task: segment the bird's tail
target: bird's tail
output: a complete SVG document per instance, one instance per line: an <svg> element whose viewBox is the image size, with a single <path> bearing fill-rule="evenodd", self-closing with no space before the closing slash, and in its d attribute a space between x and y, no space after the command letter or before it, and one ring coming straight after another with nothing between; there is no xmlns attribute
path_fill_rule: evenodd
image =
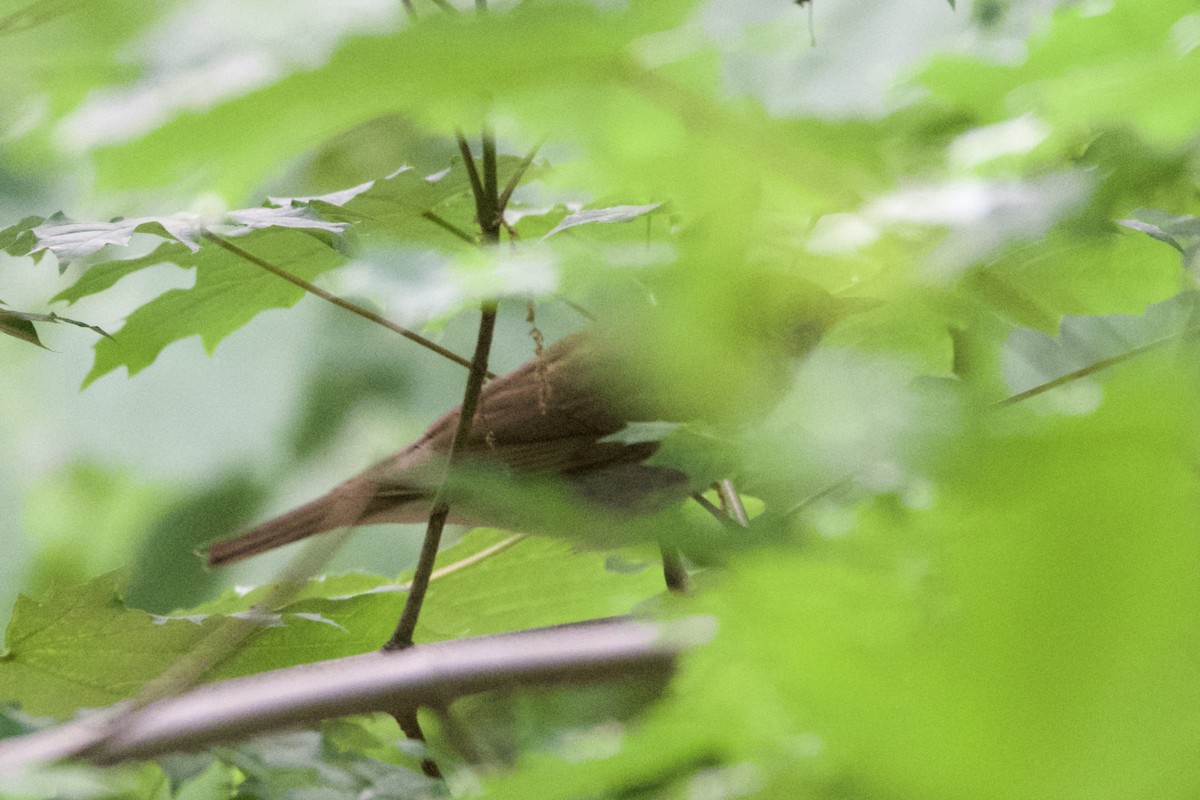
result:
<svg viewBox="0 0 1200 800"><path fill-rule="evenodd" d="M325 495L241 534L209 545L206 552L208 565L214 567L232 563L307 537L358 523L375 487L355 486L350 482Z"/></svg>

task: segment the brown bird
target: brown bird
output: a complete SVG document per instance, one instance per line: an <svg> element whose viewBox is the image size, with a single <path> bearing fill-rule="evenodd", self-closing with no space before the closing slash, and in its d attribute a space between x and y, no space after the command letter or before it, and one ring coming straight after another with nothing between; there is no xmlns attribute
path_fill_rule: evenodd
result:
<svg viewBox="0 0 1200 800"><path fill-rule="evenodd" d="M658 442L605 441L631 422L677 420L694 409L652 389L652 382L632 377L615 344L617 339L592 330L568 336L518 368L487 383L482 390L468 442L459 450L462 467L504 465L518 475L557 476L575 496L603 507L636 511L660 509L683 500L691 493L688 476L676 469L643 463L658 450ZM313 535L348 526L424 522L430 514L434 491L444 475L445 463L458 421L458 407L434 422L419 439L318 498L235 537L216 542L208 548L208 563L215 566L231 563ZM806 283L798 297L790 297L783 312L786 324L760 314L770 351L778 355L786 379L788 360L804 356L816 346L826 331L845 315L860 309L864 301L836 298ZM451 522L521 529L521 521L471 496L459 504L451 497Z"/></svg>

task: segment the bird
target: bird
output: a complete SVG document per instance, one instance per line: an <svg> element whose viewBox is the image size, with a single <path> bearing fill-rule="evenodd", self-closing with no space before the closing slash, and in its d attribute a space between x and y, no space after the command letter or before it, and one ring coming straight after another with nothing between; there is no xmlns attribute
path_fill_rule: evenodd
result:
<svg viewBox="0 0 1200 800"><path fill-rule="evenodd" d="M688 398L677 398L627 368L628 357L622 352L631 337L598 326L565 337L512 371L488 381L482 389L468 438L456 452L456 467L502 467L519 476L551 476L561 481L568 496L597 508L636 514L683 502L694 490L688 475L673 467L646 463L659 449L659 441L632 441L615 436L633 422L676 421L697 411ZM391 523L418 523L428 520L437 486L446 476L446 464L459 419L457 406L432 423L419 438L319 497L237 535L207 546L207 563L213 567L229 564L308 537L346 527ZM864 298L840 298L803 281L799 292L788 292L756 317L770 352L790 361L807 356L838 321L875 303ZM522 521L509 503L495 509L474 493L458 504L452 497L449 522L520 530Z"/></svg>

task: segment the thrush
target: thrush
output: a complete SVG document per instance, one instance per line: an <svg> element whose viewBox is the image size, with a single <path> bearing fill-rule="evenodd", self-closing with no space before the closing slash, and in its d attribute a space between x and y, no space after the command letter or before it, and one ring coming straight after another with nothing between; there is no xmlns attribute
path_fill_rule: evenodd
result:
<svg viewBox="0 0 1200 800"><path fill-rule="evenodd" d="M550 476L560 481L567 496L595 507L635 513L662 508L685 499L691 491L689 475L676 468L646 463L660 446L658 441L632 441L612 437L633 422L676 421L696 411L694 398L677 397L629 369L630 359L621 351L630 337L606 335L602 327L569 335L514 370L484 384L469 435L456 454L456 467L502 467L519 476ZM439 418L415 441L339 485L326 494L236 536L211 544L207 552L210 566L228 564L307 537L348 526L424 522L429 516L436 487L445 477L446 462L459 419L458 407ZM837 298L806 283L802 292L783 303L782 316L771 311L760 332L766 331L767 353L783 362L806 356L836 322L862 307L862 300ZM452 496L449 522L520 530L522 521L510 503L493 503L474 491L459 503Z"/></svg>

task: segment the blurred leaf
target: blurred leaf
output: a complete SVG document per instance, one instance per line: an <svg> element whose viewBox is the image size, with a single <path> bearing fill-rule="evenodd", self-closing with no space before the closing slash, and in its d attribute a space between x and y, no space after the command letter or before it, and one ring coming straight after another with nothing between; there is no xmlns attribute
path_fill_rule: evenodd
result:
<svg viewBox="0 0 1200 800"><path fill-rule="evenodd" d="M1173 215L1161 210L1143 208L1134 210L1132 218L1119 220L1119 224L1131 229L1140 231L1159 241L1164 242L1181 253L1183 270L1194 270L1197 264L1197 255L1200 251L1200 218L1190 215Z"/></svg>
<svg viewBox="0 0 1200 800"><path fill-rule="evenodd" d="M1136 357L1146 349L1174 345L1176 349L1186 346L1189 335L1193 337L1200 331L1196 321L1196 292L1187 292L1151 306L1140 316L1117 315L1078 317L1064 317L1054 338L1032 329L1018 329L1011 334L1004 348L1004 365L1009 387L1013 394L1018 394L1096 365L1109 364L1131 356ZM1056 406L1066 413L1081 413L1100 400L1101 393L1090 378L1059 394L1064 404Z"/></svg>
<svg viewBox="0 0 1200 800"><path fill-rule="evenodd" d="M608 746L584 755L555 749L523 756L518 772L488 780L489 798L522 798L534 789L542 799L663 795L670 786L682 794L707 780L733 781L753 796L1030 797L1071 794L1120 798L1151 793L1188 798L1200 775L1186 757L1199 739L1196 649L1200 596L1192 577L1200 554L1193 532L1200 496L1194 468L1196 390L1187 379L1165 378L1172 361L1161 355L1114 370L1099 411L1075 418L1037 416L1017 407L960 434L946 458L927 461L936 486L931 504L912 505L895 495L860 508L854 528L835 536L807 535L805 548L761 551L738 558L729 575L697 601L721 619L719 639L689 656L671 695L638 727L610 730ZM1168 785L1160 781L1163 758L1179 765Z"/></svg>
<svg viewBox="0 0 1200 800"><path fill-rule="evenodd" d="M178 497L150 524L133 564L133 573L125 594L127 605L154 613L165 614L200 602L219 584L221 576L206 568L197 552L200 545L212 537L213 531L232 530L243 523L261 506L266 494L264 486L235 473L213 484L197 486L184 496Z"/></svg>
<svg viewBox="0 0 1200 800"><path fill-rule="evenodd" d="M1023 325L1048 332L1056 331L1062 315L1141 314L1148 305L1165 300L1179 291L1181 277L1178 262L1165 251L1129 234L1081 237L1058 233L1041 242L1014 247L994 262L969 274L965 282L966 288L997 311Z"/></svg>
<svg viewBox="0 0 1200 800"><path fill-rule="evenodd" d="M303 230L318 230L337 235L345 231L347 225L320 220L309 209L264 207L231 211L207 221L199 214L181 212L171 215L118 220L111 222L70 222L59 214L29 230L34 239L27 253L36 256L44 251L54 253L62 269L75 260L92 254L110 245L127 246L135 233L146 233L183 244L193 253L199 252L201 236L206 228L212 228L229 237L241 236L251 231L276 227ZM21 231L25 229L26 221L14 227ZM0 230L0 239L9 233Z"/></svg>
<svg viewBox="0 0 1200 800"><path fill-rule="evenodd" d="M73 800L167 800L171 797L169 783L161 768L156 764L142 762L99 768L75 762L57 762L46 764L36 764L24 769L8 770L0 776L0 793L8 800L43 800L47 798L69 798ZM203 800L218 800L209 795ZM200 800L192 795L189 800Z"/></svg>
<svg viewBox="0 0 1200 800"><path fill-rule="evenodd" d="M661 202L648 205L638 206L617 206L606 208L584 210L568 215L544 236L547 237L576 226L592 223L604 223L627 222L654 211L660 207Z"/></svg>
<svg viewBox="0 0 1200 800"><path fill-rule="evenodd" d="M47 474L30 488L26 497L24 526L36 550L30 566L27 586L30 591L41 592L55 585L82 583L99 574L117 569L127 564L136 552L151 523L176 497L178 490L168 484L138 479L127 470L114 469L95 462L77 461ZM86 546L80 547L81 538L86 540Z"/></svg>
<svg viewBox="0 0 1200 800"><path fill-rule="evenodd" d="M94 90L131 78L137 72L120 53L148 26L153 24L157 16L140 0L107 0L98 3L87 0L8 0L0 10L0 34L4 42L0 62L6 78L0 90L0 116L4 129L15 133L8 152L22 170L44 169L54 164L61 155L47 129Z"/></svg>
<svg viewBox="0 0 1200 800"><path fill-rule="evenodd" d="M239 781L232 768L214 760L203 772L188 779L180 784L173 800L219 800L233 796Z"/></svg>
<svg viewBox="0 0 1200 800"><path fill-rule="evenodd" d="M424 105L444 103L451 97L476 97L500 87L557 86L596 79L620 57L624 43L645 30L634 13L600 15L587 5L534 3L478 21L471 15L428 14L397 34L348 40L327 63L312 71L291 75L270 86L218 106L204 114L177 118L137 141L101 149L95 156L101 184L113 188L170 184L182 176L230 199L238 199L294 156L353 127L385 115L416 110ZM312 114L296 100L302 97L321 98L321 114ZM688 6L677 1L663 6Z"/></svg>
<svg viewBox="0 0 1200 800"><path fill-rule="evenodd" d="M1177 146L1192 138L1200 120L1196 107L1188 102L1188 87L1200 77L1200 52L1189 38L1187 16L1196 9L1185 0L1168 0L1149 6L1138 2L1116 2L1096 12L1070 5L1060 6L1047 30L1030 41L1028 57L1015 66L985 63L971 56L941 56L921 75L921 82L942 99L974 112L982 122L995 122L1030 111L1055 126L1057 137L1084 137L1090 128L1133 126L1153 142Z"/></svg>
<svg viewBox="0 0 1200 800"><path fill-rule="evenodd" d="M235 748L220 748L217 752L221 759L237 769L243 780L238 787L239 796L284 800L300 797L358 800L364 797L403 800L420 797L443 796L444 790L440 783L426 777L412 766L401 766L361 755L354 751L341 748L331 738L318 731L303 731L256 739ZM344 732L343 725L334 727L335 731Z"/></svg>

